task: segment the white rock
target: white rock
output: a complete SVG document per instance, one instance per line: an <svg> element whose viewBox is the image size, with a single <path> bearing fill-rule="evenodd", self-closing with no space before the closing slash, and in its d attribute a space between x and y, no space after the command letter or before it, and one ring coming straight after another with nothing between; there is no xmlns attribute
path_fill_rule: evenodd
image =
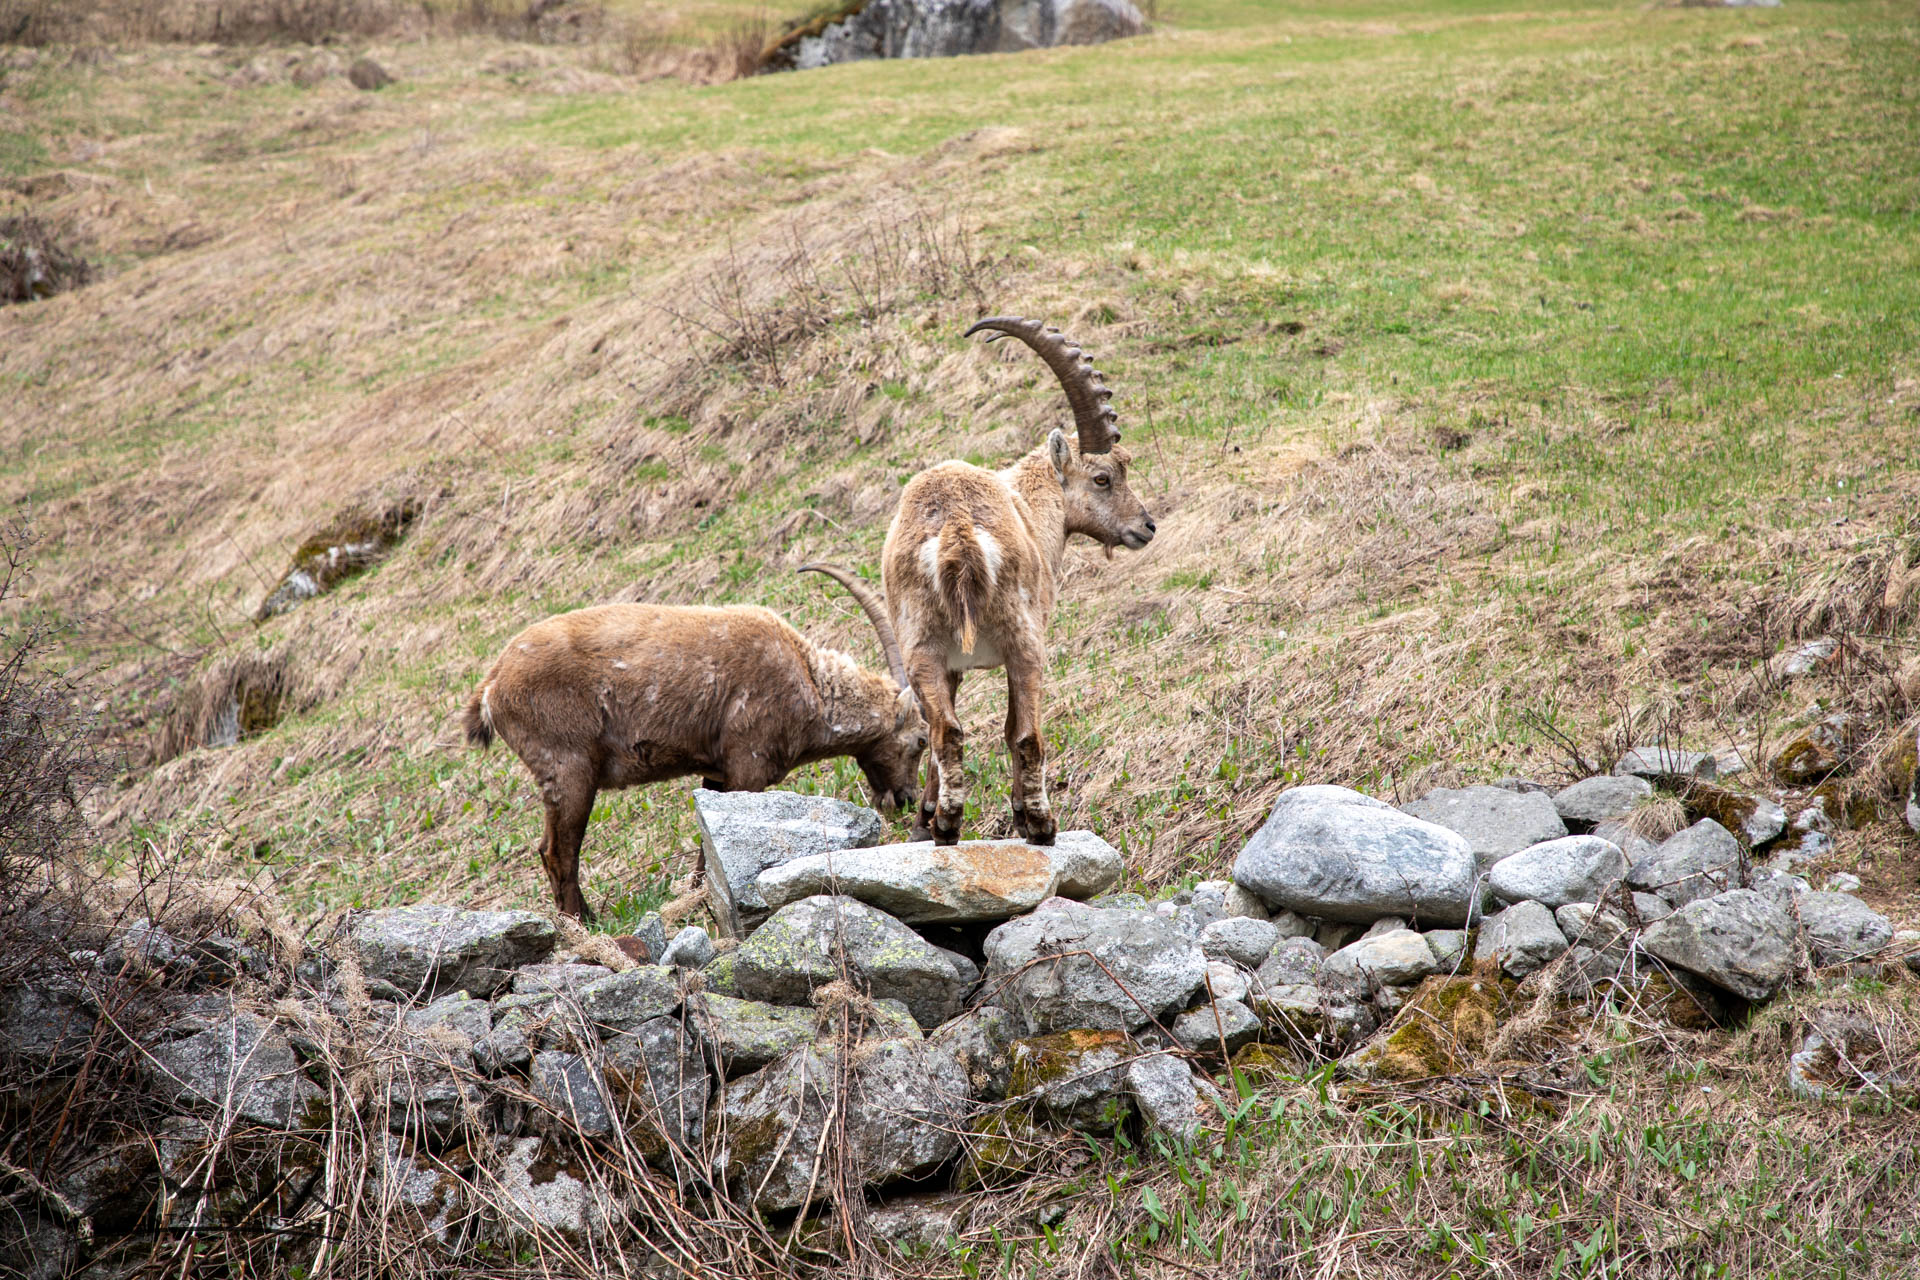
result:
<svg viewBox="0 0 1920 1280"><path fill-rule="evenodd" d="M1406 986L1440 970L1440 962L1425 936L1407 929L1397 931L1362 939L1328 956L1321 966L1321 973L1333 978L1370 978L1379 983Z"/></svg>
<svg viewBox="0 0 1920 1280"><path fill-rule="evenodd" d="M1595 902L1608 887L1618 882L1628 870L1622 849L1609 841L1590 835L1564 837L1534 845L1494 864L1488 883L1496 896L1508 903L1533 900L1555 908L1571 902Z"/></svg>
<svg viewBox="0 0 1920 1280"><path fill-rule="evenodd" d="M1324 919L1369 923L1386 914L1414 917L1425 923L1458 924L1466 921L1474 890L1476 864L1471 845L1457 833L1399 812L1371 797L1341 787L1309 786L1282 792L1266 822L1235 860L1234 881L1271 904Z"/></svg>

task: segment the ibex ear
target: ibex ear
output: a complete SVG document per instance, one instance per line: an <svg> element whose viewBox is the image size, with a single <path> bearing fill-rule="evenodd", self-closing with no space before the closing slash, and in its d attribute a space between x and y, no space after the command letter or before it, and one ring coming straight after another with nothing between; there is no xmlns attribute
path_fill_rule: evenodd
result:
<svg viewBox="0 0 1920 1280"><path fill-rule="evenodd" d="M1050 434L1048 440L1049 458L1064 487L1067 469L1071 461L1071 448L1064 433L1056 428Z"/></svg>
<svg viewBox="0 0 1920 1280"><path fill-rule="evenodd" d="M911 723L918 710L917 695L910 685L900 691L896 704L896 730L903 730Z"/></svg>

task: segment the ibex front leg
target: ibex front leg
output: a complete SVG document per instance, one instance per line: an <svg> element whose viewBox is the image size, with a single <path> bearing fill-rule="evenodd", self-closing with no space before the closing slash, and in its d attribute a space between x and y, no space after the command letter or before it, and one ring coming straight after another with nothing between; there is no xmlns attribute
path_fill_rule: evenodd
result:
<svg viewBox="0 0 1920 1280"><path fill-rule="evenodd" d="M1044 687L1044 653L1036 651L1009 655L1006 667L1008 678L1008 711L1006 723L1012 814L1017 834L1033 844L1052 845L1058 826L1051 812L1045 777L1046 750L1041 730Z"/></svg>

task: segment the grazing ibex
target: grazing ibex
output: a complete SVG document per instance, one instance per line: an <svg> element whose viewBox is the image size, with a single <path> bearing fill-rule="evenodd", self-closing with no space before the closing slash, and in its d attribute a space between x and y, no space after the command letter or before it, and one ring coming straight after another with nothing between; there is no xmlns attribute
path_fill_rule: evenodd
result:
<svg viewBox="0 0 1920 1280"><path fill-rule="evenodd" d="M913 806L919 765L927 741L924 722L882 603L862 581L831 565L807 565L845 585L873 623L892 675L865 671L844 653L815 646L777 615L763 608L612 604L561 614L531 626L511 640L471 699L464 718L468 741L485 748L498 733L532 773L546 810L540 855L559 910L582 919L592 918L579 886L578 855L597 792L699 774L710 788L762 791L802 764L842 755L855 756L880 806Z"/></svg>
<svg viewBox="0 0 1920 1280"><path fill-rule="evenodd" d="M1119 448L1111 395L1089 358L1058 331L1019 317L993 317L968 329L1017 338L1035 351L1056 375L1072 408L1078 431L1077 450L1057 428L1039 448L997 474L955 460L941 463L914 477L903 492L883 550L883 587L909 675L928 721L932 760L914 834L946 845L958 842L964 806L963 735L953 704L964 671L1005 666L1008 683L1007 729L1013 822L1022 837L1049 845L1057 832L1046 789L1041 719L1047 624L1054 604L1058 571L1068 534L1084 534L1108 547L1142 548L1153 538L1156 524L1126 482L1129 455Z"/></svg>

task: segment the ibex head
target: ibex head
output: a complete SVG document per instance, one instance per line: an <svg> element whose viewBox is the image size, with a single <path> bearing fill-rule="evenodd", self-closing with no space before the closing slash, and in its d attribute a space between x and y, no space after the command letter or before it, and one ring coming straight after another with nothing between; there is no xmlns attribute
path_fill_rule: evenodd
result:
<svg viewBox="0 0 1920 1280"><path fill-rule="evenodd" d="M1087 355L1060 331L1023 317L1007 316L982 319L966 332L992 331L987 341L1013 336L1034 350L1056 375L1073 410L1078 436L1076 449L1057 428L1049 437L1048 454L1061 481L1065 497L1067 533L1084 534L1110 549L1118 545L1138 550L1152 540L1157 524L1126 482L1131 455L1118 446L1117 414L1111 404L1112 393Z"/></svg>
<svg viewBox="0 0 1920 1280"><path fill-rule="evenodd" d="M883 602L860 578L845 569L824 562L802 565L797 572L817 572L840 583L856 600L874 627L888 665L895 694L891 709L892 721L855 758L868 783L876 804L884 810L913 810L917 804L920 764L928 742L926 719L908 677L901 650Z"/></svg>

